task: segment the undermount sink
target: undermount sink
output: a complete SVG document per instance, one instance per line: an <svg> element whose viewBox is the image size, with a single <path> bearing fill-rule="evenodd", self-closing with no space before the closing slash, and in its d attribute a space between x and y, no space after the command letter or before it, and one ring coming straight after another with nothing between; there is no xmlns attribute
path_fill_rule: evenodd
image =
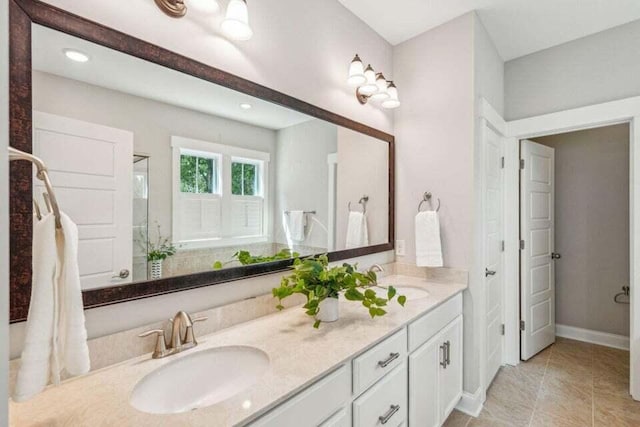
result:
<svg viewBox="0 0 640 427"><path fill-rule="evenodd" d="M169 363L153 371L138 382L134 388L130 397L130 402L133 407L143 412L157 414L180 413L212 405L232 397L253 385L269 367L269 359L266 353L253 347L237 346L229 346L197 351Z"/></svg>
<svg viewBox="0 0 640 427"><path fill-rule="evenodd" d="M421 287L409 286L391 284L396 289L397 293L396 295L402 295L406 296L408 302L419 299L424 298L429 296L429 292ZM386 297L387 293L386 288L390 285L385 284L380 285L386 289L376 289L376 293L382 297Z"/></svg>

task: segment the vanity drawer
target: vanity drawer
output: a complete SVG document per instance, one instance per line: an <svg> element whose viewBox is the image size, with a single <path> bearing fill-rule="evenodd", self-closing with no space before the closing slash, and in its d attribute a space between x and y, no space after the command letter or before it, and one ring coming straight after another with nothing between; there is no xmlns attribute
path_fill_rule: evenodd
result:
<svg viewBox="0 0 640 427"><path fill-rule="evenodd" d="M343 408L335 414L329 419L320 425L319 427L351 427L351 418L348 409Z"/></svg>
<svg viewBox="0 0 640 427"><path fill-rule="evenodd" d="M348 367L343 365L336 371L304 390L253 423L250 427L298 427L302 425L317 426L330 418L334 413L347 404L350 398L350 373Z"/></svg>
<svg viewBox="0 0 640 427"><path fill-rule="evenodd" d="M356 396L360 394L379 379L391 371L397 366L403 363L406 357L407 341L407 333L405 327L403 329L375 346L353 360L353 392Z"/></svg>
<svg viewBox="0 0 640 427"><path fill-rule="evenodd" d="M407 419L407 394L408 390L407 381L407 365L403 362L401 366L397 366L394 370L377 383L357 399L353 402L353 417L354 427L378 427L382 425L393 427L405 424Z"/></svg>
<svg viewBox="0 0 640 427"><path fill-rule="evenodd" d="M409 352L411 353L427 341L457 317L462 314L462 294L458 294L438 307L412 323L408 327L408 342Z"/></svg>

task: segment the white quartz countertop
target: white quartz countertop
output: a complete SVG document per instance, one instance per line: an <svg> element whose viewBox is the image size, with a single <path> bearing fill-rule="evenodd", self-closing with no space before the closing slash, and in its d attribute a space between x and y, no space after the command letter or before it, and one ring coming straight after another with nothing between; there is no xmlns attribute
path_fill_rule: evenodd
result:
<svg viewBox="0 0 640 427"><path fill-rule="evenodd" d="M313 320L298 307L260 318L199 338L199 347L162 359L152 359L149 354L93 372L85 376L68 380L58 387L51 387L29 401L20 403L10 402L10 421L13 426L220 426L245 425L330 372L344 362L356 356L465 289L467 284L448 284L432 283L420 278L405 276L390 276L379 279L382 285L391 284L425 288L429 293L428 297L408 300L404 308L393 302L389 305L387 316L371 319L366 309L356 302L340 300L340 319L333 323L323 323L319 329L312 328ZM238 345L255 347L265 352L270 357L270 366L264 375L250 388L218 404L180 414L157 415L140 412L130 405L129 397L136 383L152 371L172 361L198 351L217 347Z"/></svg>

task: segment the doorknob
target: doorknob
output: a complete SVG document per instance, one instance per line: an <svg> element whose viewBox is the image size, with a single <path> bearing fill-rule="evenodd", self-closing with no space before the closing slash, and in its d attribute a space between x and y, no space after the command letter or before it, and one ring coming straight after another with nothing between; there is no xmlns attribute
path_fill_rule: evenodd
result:
<svg viewBox="0 0 640 427"><path fill-rule="evenodd" d="M555 252L551 254L551 258L555 260L555 259L559 259L561 258L561 254L559 253L555 253Z"/></svg>
<svg viewBox="0 0 640 427"><path fill-rule="evenodd" d="M496 271L490 270L486 268L485 269L485 277L492 276L494 276L496 273Z"/></svg>
<svg viewBox="0 0 640 427"><path fill-rule="evenodd" d="M114 278L125 279L129 277L130 273L131 272L127 269L122 269L119 273L118 275L112 276L112 278Z"/></svg>

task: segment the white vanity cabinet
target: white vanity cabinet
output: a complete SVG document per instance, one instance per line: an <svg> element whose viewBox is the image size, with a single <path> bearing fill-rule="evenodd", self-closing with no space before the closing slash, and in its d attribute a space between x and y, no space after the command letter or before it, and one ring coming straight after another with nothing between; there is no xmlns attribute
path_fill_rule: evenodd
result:
<svg viewBox="0 0 640 427"><path fill-rule="evenodd" d="M442 425L460 399L462 392L462 296L458 294L358 355L341 367L294 396L253 423L250 427L407 427L436 427Z"/></svg>
<svg viewBox="0 0 640 427"><path fill-rule="evenodd" d="M442 425L448 416L457 404L462 394L462 356L462 297L457 296L422 318L409 325L410 348L412 343L416 348L409 355L409 427L434 427ZM425 328L430 333L424 333ZM410 337L414 337L413 343Z"/></svg>

